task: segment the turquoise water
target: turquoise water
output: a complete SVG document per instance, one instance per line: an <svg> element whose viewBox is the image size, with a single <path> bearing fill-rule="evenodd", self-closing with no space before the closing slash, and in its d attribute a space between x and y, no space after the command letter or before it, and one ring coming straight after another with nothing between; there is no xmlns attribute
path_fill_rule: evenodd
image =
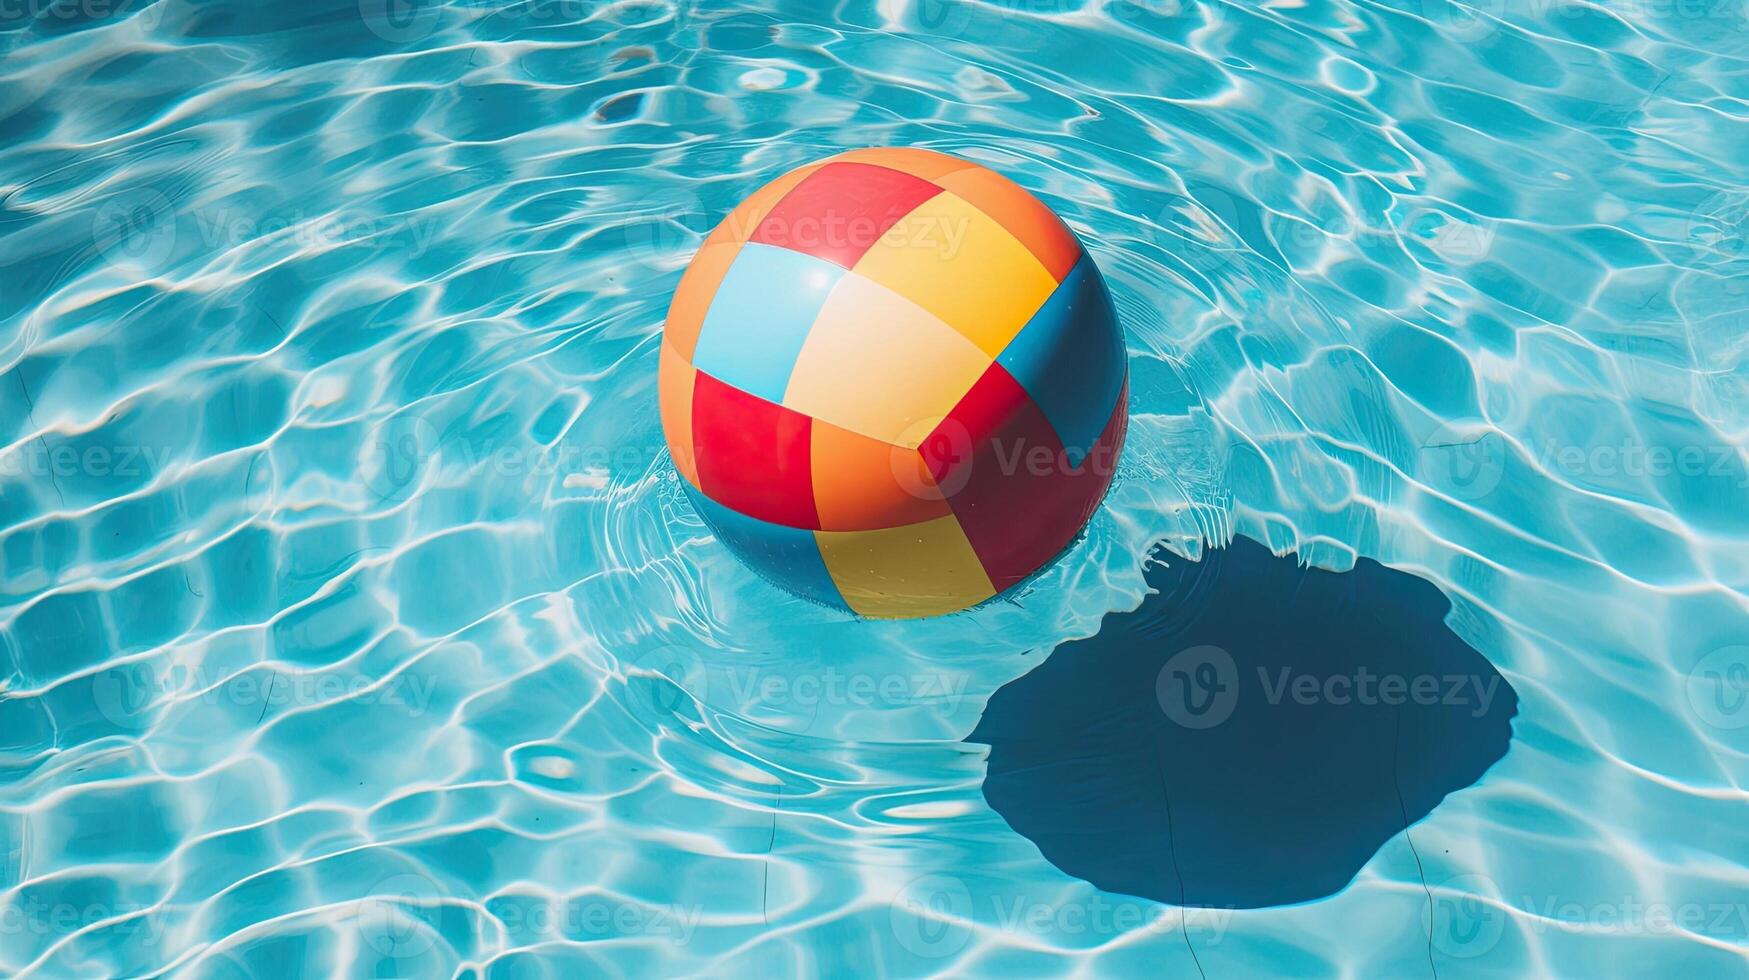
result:
<svg viewBox="0 0 1749 980"><path fill-rule="evenodd" d="M700 3L44 0L0 5L0 940L0 973L32 975L618 975L770 973L1464 976L1749 973L1749 126L1749 12L1740 1L1276 3L1065 0ZM966 155L1009 174L1059 209L1101 262L1129 336L1132 418L1120 480L1082 542L1019 597L938 621L856 622L775 593L710 539L680 493L656 421L657 340L667 299L704 231L765 179L843 146L913 144ZM1455 604L1448 621L1518 692L1510 750L1484 776L1386 843L1337 894L1279 907L1192 910L1100 890L1055 868L984 801L985 748L966 741L993 693L1144 596L1143 560L1155 542L1188 559L1239 533L1338 571L1365 556L1429 579Z"/></svg>

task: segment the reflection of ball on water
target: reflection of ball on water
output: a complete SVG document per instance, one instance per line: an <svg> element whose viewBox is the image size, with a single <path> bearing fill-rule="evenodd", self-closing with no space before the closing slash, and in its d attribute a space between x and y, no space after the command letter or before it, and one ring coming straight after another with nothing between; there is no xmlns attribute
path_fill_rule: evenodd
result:
<svg viewBox="0 0 1749 980"><path fill-rule="evenodd" d="M1128 377L1122 335L1103 278L1070 229L1030 193L983 166L931 151L867 148L794 170L756 191L710 234L692 260L669 309L661 355L661 409L667 440L691 498L719 539L764 577L801 596L868 616L903 617L954 612L999 594L1045 565L1075 538L1110 484L1124 435Z"/></svg>

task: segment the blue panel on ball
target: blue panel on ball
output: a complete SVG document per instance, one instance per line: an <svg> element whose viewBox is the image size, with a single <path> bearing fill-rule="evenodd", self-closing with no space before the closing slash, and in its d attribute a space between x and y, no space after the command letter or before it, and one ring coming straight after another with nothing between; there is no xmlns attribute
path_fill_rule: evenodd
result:
<svg viewBox="0 0 1749 980"><path fill-rule="evenodd" d="M743 515L712 500L682 480L694 507L714 534L744 563L763 578L796 595L847 612L851 611L839 592L825 565L812 531L778 525Z"/></svg>
<svg viewBox="0 0 1749 980"><path fill-rule="evenodd" d="M1071 465L1078 465L1100 436L1122 388L1127 362L1121 333L1105 283L1091 256L1084 253L1053 294L997 358L997 362L1012 375L1038 404L1066 447Z"/></svg>
<svg viewBox="0 0 1749 980"><path fill-rule="evenodd" d="M715 294L704 319L693 357L694 366L719 380L775 404L781 404L793 367L823 305L845 270L835 264L784 248L750 242L742 248Z"/></svg>

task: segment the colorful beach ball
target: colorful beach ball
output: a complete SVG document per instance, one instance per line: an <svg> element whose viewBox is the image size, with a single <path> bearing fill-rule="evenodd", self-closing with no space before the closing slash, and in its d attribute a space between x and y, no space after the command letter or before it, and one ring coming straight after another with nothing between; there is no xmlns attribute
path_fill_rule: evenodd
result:
<svg viewBox="0 0 1749 980"><path fill-rule="evenodd" d="M1073 542L1110 485L1126 427L1127 369L1122 335L1102 275L1076 237L1046 205L993 170L951 156L914 149L862 149L799 168L757 190L706 238L685 272L668 312L660 358L660 406L666 438L692 501L715 536L760 575L799 596L869 617L923 617L963 609L1000 594L1040 570Z"/></svg>

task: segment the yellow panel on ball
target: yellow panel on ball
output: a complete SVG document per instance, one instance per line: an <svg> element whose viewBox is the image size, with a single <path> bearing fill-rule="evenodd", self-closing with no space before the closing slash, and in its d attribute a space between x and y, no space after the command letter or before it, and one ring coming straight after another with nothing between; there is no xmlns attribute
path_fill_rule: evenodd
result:
<svg viewBox="0 0 1749 980"><path fill-rule="evenodd" d="M945 191L917 207L883 236L859 261L853 271L876 281L928 309L992 357L998 356L1059 284L1033 253L999 222L957 195Z"/></svg>
<svg viewBox="0 0 1749 980"><path fill-rule="evenodd" d="M873 618L897 618L938 615L967 608L995 595L995 590L956 518L950 515L930 521L880 530L836 532L814 531L824 562L843 599L858 614Z"/></svg>

